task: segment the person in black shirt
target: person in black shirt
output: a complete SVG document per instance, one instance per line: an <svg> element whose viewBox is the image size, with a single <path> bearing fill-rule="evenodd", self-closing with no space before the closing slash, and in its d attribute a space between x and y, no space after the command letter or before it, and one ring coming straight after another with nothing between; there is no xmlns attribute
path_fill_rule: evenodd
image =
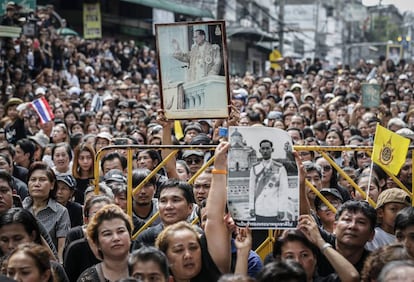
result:
<svg viewBox="0 0 414 282"><path fill-rule="evenodd" d="M56 175L57 183L57 187L56 198L57 202L61 204L67 208L69 215L71 223L71 227L79 226L83 224L82 213L82 206L78 203L71 200L74 194L76 186L76 182L75 178L71 175Z"/></svg>
<svg viewBox="0 0 414 282"><path fill-rule="evenodd" d="M18 107L24 102L18 98L10 98L5 106L5 112L6 116L11 120L5 127L5 136L8 143L16 144L17 140L21 139L26 138L26 130L24 124L24 120L22 116L23 112L22 106Z"/></svg>

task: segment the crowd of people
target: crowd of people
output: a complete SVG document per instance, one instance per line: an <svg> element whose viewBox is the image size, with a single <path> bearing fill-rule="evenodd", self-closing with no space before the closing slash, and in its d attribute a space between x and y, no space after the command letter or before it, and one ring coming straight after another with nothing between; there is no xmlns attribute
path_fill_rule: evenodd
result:
<svg viewBox="0 0 414 282"><path fill-rule="evenodd" d="M413 271L413 246L414 210L411 206L412 178L412 156L410 151L395 181L376 165L371 166L370 154L364 151L333 151L327 153L361 189L357 190L318 152L301 150L296 155L300 176L301 214L297 229L283 232L276 240L273 251L264 261L252 250L253 238L250 228L237 228L226 210L227 152L229 145L219 133L219 128L230 126L275 127L288 131L295 145L323 146L372 145L377 123L414 141L413 63L400 60L397 64L381 55L377 60L361 60L354 65L339 65L329 68L323 67L319 59L298 61L284 57L281 70L270 69L263 77L248 73L230 76L230 114L228 119L196 120L180 121L184 135L181 139L161 108L156 50L138 45L132 40L87 40L74 36L59 36L50 15L51 7L35 11L32 16L38 19L38 37L1 38L0 169L0 245L3 279L29 281L167 281L172 277L176 281L286 281L392 281L408 281ZM127 160L124 150L105 150L99 163L95 163L95 154L108 145L217 145L216 151L183 150L163 167L133 195L133 215L127 216ZM168 151L145 148L134 151L132 182L135 188L162 162ZM361 83L377 83L381 90L379 108L365 108L361 96ZM31 102L44 96L54 114L54 119L41 123L38 115L30 106ZM9 2L1 25L19 25L14 15L19 6ZM206 169L189 185L188 180L214 155L214 165ZM160 216L133 240L132 236L158 212ZM99 196L92 184L95 166L99 166ZM309 183L327 199L333 208L316 196ZM197 217L200 222L195 226L190 225Z"/></svg>

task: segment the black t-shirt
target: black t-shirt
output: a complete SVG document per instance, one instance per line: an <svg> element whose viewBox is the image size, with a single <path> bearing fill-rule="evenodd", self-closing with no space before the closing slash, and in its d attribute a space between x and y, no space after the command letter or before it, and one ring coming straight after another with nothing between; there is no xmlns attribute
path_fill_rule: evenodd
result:
<svg viewBox="0 0 414 282"><path fill-rule="evenodd" d="M64 268L68 277L70 281L77 281L78 277L87 269L92 266L100 262L95 256L90 247L88 243L86 238L82 238L74 241L68 245L65 251L64 260Z"/></svg>
<svg viewBox="0 0 414 282"><path fill-rule="evenodd" d="M319 275L323 277L324 277L336 272L335 271L331 264L329 262L327 258L321 253L319 253L317 257L318 265L318 271ZM364 250L361 257L357 263L353 265L359 273L361 273L364 263L366 259L370 253L371 252L365 249ZM329 233L324 230L320 229L321 234L324 240L329 243L335 248L336 244L336 237L333 235Z"/></svg>
<svg viewBox="0 0 414 282"><path fill-rule="evenodd" d="M208 251L208 247L206 238L204 234L200 237L200 238L202 257L202 267L200 273L195 277L191 279L191 282L205 282L218 281L222 274L215 263L214 262Z"/></svg>
<svg viewBox="0 0 414 282"><path fill-rule="evenodd" d="M87 178L88 179L84 179L76 178L77 188L76 186L75 197L75 202L76 202L82 205L84 204L84 193L87 188L90 184L91 179Z"/></svg>
<svg viewBox="0 0 414 282"><path fill-rule="evenodd" d="M16 142L19 140L27 137L26 130L24 124L24 120L19 118L14 121L14 122L10 124L5 127L5 137L8 142L14 144L12 145L16 145Z"/></svg>
<svg viewBox="0 0 414 282"><path fill-rule="evenodd" d="M68 211L71 223L71 227L79 226L83 225L83 211L82 207L79 203L75 202L68 202L66 205L66 207Z"/></svg>

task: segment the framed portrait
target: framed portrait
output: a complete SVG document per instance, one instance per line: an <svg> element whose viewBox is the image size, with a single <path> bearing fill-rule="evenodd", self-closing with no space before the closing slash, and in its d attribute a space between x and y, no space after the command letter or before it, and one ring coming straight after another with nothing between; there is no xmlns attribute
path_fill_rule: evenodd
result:
<svg viewBox="0 0 414 282"><path fill-rule="evenodd" d="M362 83L361 85L362 93L362 102L364 107L367 108L378 108L380 104L380 91L381 89L379 84L366 83Z"/></svg>
<svg viewBox="0 0 414 282"><path fill-rule="evenodd" d="M387 47L386 53L387 55L387 59L391 59L394 63L396 65L397 65L402 57L402 46L397 44L388 44Z"/></svg>
<svg viewBox="0 0 414 282"><path fill-rule="evenodd" d="M226 40L225 21L209 21L207 22L192 22L165 24L155 24L158 55L158 61L160 81L161 105L165 112L166 118L172 119L226 118L230 112L228 106L230 102Z"/></svg>
<svg viewBox="0 0 414 282"><path fill-rule="evenodd" d="M253 229L291 229L297 226L299 215L299 177L297 165L292 150L292 139L286 131L277 128L263 127L239 127L229 127L229 141L231 145L228 155L228 179L227 188L228 208L236 224L243 227L248 225Z"/></svg>

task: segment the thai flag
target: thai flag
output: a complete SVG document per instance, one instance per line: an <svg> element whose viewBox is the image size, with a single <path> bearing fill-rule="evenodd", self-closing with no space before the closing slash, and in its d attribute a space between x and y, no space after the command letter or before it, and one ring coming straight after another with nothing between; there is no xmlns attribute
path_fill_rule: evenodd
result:
<svg viewBox="0 0 414 282"><path fill-rule="evenodd" d="M31 104L32 107L36 112L40 118L42 124L46 123L54 119L54 115L51 109L49 104L45 98L46 97L40 97L42 98L35 99Z"/></svg>

